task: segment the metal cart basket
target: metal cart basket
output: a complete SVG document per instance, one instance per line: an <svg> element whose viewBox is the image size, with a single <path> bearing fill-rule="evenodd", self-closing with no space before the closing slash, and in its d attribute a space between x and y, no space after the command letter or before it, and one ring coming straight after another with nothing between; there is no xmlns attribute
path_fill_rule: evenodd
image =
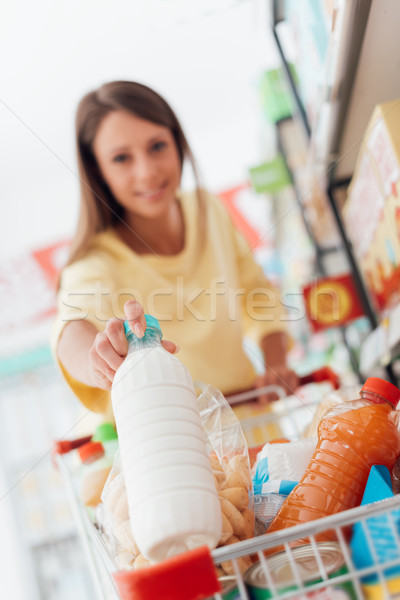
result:
<svg viewBox="0 0 400 600"><path fill-rule="evenodd" d="M220 600L279 598L310 598L314 600L379 599L400 597L400 495L349 510L321 519L219 548L211 552L205 546L150 566L130 571L119 571L102 539L102 535L89 513L78 497L74 467L73 452L65 453L66 449L76 447L80 442L61 444L61 453L55 452L55 461L64 481L87 557L98 600L199 600L209 598ZM299 423L306 423L305 408L311 421L315 405L305 407L297 400L290 397L280 399L266 418L270 422L276 419L284 433L295 439L299 433ZM355 558L350 542L356 535L362 549ZM230 565L230 575L218 578L216 567ZM244 572L243 557L250 557L252 566ZM296 540L308 538L309 545L296 546ZM330 541L321 542L321 533L330 532ZM271 553L275 546L281 548L279 553Z"/></svg>

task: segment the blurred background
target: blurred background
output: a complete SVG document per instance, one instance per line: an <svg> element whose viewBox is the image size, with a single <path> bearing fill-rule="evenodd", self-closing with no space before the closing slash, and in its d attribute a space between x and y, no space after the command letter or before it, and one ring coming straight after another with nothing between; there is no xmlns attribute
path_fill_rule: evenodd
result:
<svg viewBox="0 0 400 600"><path fill-rule="evenodd" d="M78 204L78 186L74 148L74 117L76 106L82 95L108 80L133 79L152 86L168 99L181 119L199 162L206 183L216 189L242 182L248 167L258 159L261 143L255 89L262 70L276 62L276 50L266 34L265 5L249 0L192 1L176 0L117 1L111 8L108 2L54 2L42 0L34 4L18 0L5 11L1 26L1 51L6 60L2 72L0 112L2 136L2 194L7 207L7 222L3 221L0 241L2 256L11 255L70 235L74 227Z"/></svg>

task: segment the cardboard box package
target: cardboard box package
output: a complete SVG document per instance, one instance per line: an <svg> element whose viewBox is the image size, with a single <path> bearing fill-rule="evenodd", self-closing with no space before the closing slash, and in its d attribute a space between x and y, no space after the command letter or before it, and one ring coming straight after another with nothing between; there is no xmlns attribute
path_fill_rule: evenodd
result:
<svg viewBox="0 0 400 600"><path fill-rule="evenodd" d="M374 307L379 314L399 303L400 299L400 99L376 105L366 131L348 193L343 212L346 231L351 242Z"/></svg>

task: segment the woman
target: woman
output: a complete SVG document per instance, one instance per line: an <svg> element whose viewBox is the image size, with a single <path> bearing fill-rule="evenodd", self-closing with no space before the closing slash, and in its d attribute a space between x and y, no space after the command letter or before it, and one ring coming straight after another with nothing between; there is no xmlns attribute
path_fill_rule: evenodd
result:
<svg viewBox="0 0 400 600"><path fill-rule="evenodd" d="M127 318L136 335L143 336L145 325L143 309L158 318L165 336L175 342L164 341L164 345L171 353L177 351L176 342L181 348L179 357L189 369L193 378L217 386L226 394L253 386L277 383L292 392L297 384L297 377L286 365L287 336L277 293L266 279L244 240L234 227L218 200L199 188L193 156L181 127L173 111L163 98L146 86L132 82L111 82L86 95L79 104L76 121L77 148L81 188L81 204L80 215L69 261L62 274L58 300L58 314L53 333L53 347L66 380L85 406L94 411L106 412L109 407L109 393L115 372L126 356L127 346L121 319ZM247 334L259 344L265 358L266 372L258 378L243 348L243 339ZM191 163L198 187L194 193L182 193L179 188L185 159Z"/></svg>

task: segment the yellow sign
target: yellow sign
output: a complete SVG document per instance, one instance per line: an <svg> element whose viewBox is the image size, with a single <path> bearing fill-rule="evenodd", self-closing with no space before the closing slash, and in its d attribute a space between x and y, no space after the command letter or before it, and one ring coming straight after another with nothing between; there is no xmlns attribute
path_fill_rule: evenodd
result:
<svg viewBox="0 0 400 600"><path fill-rule="evenodd" d="M350 321L363 315L363 311L351 275L344 275L333 278L325 278L321 279L316 282L305 287L303 291L307 313L313 327L315 331L328 327L336 326L340 326Z"/></svg>

